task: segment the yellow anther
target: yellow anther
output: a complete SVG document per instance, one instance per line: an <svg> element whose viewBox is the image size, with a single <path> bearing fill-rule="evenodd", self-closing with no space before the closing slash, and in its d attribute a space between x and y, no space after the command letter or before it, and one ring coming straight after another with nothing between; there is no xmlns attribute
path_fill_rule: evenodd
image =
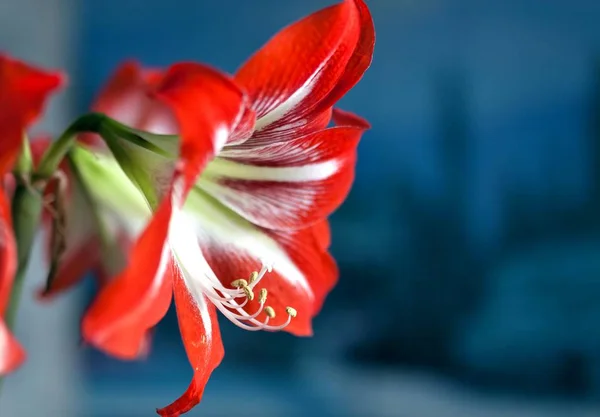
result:
<svg viewBox="0 0 600 417"><path fill-rule="evenodd" d="M264 288L260 290L259 296L258 300L260 304L264 304L266 302L267 296L267 290Z"/></svg>
<svg viewBox="0 0 600 417"><path fill-rule="evenodd" d="M285 311L290 317L295 318L297 316L297 312L294 308L290 307L286 307Z"/></svg>
<svg viewBox="0 0 600 417"><path fill-rule="evenodd" d="M254 294L251 288L250 288L246 285L241 287L242 290L245 294L247 298L251 301L254 299Z"/></svg>
<svg viewBox="0 0 600 417"><path fill-rule="evenodd" d="M249 279L249 283L250 285L254 283L258 278L259 275L257 271L255 271L251 273Z"/></svg>
<svg viewBox="0 0 600 417"><path fill-rule="evenodd" d="M270 318L274 318L276 315L274 309L270 306L266 306L264 309L265 314Z"/></svg>
<svg viewBox="0 0 600 417"><path fill-rule="evenodd" d="M243 288L248 286L248 282L244 279L237 279L231 282L231 286L237 288Z"/></svg>

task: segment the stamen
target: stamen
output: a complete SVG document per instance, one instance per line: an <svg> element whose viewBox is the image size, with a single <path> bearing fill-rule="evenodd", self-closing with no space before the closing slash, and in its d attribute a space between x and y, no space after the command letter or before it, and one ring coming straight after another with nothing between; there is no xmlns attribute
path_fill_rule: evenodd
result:
<svg viewBox="0 0 600 417"><path fill-rule="evenodd" d="M288 306L285 310L288 315L293 318L295 318L297 315L297 311L293 308Z"/></svg>
<svg viewBox="0 0 600 417"><path fill-rule="evenodd" d="M267 272L272 271L272 266L264 263L259 271L253 271L249 276L249 280L241 279L237 279L231 282L231 288L225 288L215 276L208 276L210 284L202 286L203 292L228 319L238 327L251 331L265 330L272 331L280 330L286 327L297 314L297 310L287 306L285 310L288 316L286 321L280 325L269 325L270 319L276 318L276 311L270 306L265 305L267 298L268 292L266 288L259 289L258 300L259 306L253 314L248 313L244 308L250 301L254 300L255 295L253 290ZM266 317L264 321L260 321L255 318L264 313ZM239 298L244 298L244 301L238 301Z"/></svg>
<svg viewBox="0 0 600 417"><path fill-rule="evenodd" d="M235 288L243 288L248 286L248 282L244 279L237 279L231 282L231 286Z"/></svg>
<svg viewBox="0 0 600 417"><path fill-rule="evenodd" d="M266 302L267 296L267 289L263 288L264 289L261 289L259 294L259 298L258 300L260 304L264 304Z"/></svg>
<svg viewBox="0 0 600 417"><path fill-rule="evenodd" d="M270 306L266 306L264 309L265 314L269 317L267 318L274 318L276 315L274 309Z"/></svg>
<svg viewBox="0 0 600 417"><path fill-rule="evenodd" d="M241 289L245 294L248 299L248 300L252 301L254 298L254 294L251 288L247 286L243 286Z"/></svg>
<svg viewBox="0 0 600 417"><path fill-rule="evenodd" d="M249 279L249 285L252 285L256 280L257 282L258 276L259 278L259 273L257 271L253 271L250 276Z"/></svg>
<svg viewBox="0 0 600 417"><path fill-rule="evenodd" d="M263 267L262 265L260 272L255 272L251 275L249 287L252 288L257 285L264 276L265 276L266 272L270 272L272 271L272 267L271 265L267 265L263 263ZM256 273L256 277L255 279L253 278Z"/></svg>

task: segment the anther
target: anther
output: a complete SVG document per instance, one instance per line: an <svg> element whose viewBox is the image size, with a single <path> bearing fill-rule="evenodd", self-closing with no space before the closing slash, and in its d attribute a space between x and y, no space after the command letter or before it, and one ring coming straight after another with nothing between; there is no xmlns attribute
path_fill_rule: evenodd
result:
<svg viewBox="0 0 600 417"><path fill-rule="evenodd" d="M293 308L288 306L285 310L288 315L293 318L295 318L297 315L297 311Z"/></svg>
<svg viewBox="0 0 600 417"><path fill-rule="evenodd" d="M244 286L242 286L241 289L245 294L248 299L248 300L252 301L254 298L254 294L251 288L250 288L246 285Z"/></svg>
<svg viewBox="0 0 600 417"><path fill-rule="evenodd" d="M264 309L265 314L270 318L272 319L273 318L276 316L274 309L270 306L266 306Z"/></svg>
<svg viewBox="0 0 600 417"><path fill-rule="evenodd" d="M244 279L237 279L231 282L231 286L237 288L243 288L248 286L248 282Z"/></svg>
<svg viewBox="0 0 600 417"><path fill-rule="evenodd" d="M264 288L260 290L259 296L258 300L260 304L264 304L266 302L267 296L267 289Z"/></svg>
<svg viewBox="0 0 600 417"><path fill-rule="evenodd" d="M249 278L249 282L248 280L249 285L251 285L258 279L259 275L260 274L256 271L255 271L253 272L252 272Z"/></svg>

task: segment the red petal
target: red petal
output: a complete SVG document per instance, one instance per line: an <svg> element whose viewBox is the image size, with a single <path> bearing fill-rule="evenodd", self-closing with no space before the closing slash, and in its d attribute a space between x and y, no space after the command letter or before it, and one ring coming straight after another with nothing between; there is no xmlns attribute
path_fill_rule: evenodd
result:
<svg viewBox="0 0 600 417"><path fill-rule="evenodd" d="M310 317L314 317L321 309L327 295L333 288L337 282L339 273L336 263L329 253L322 251L320 246L309 228L301 231L290 232L276 231L278 232L269 231L270 234L288 254L288 255L304 274L308 281L309 286L311 287L314 295ZM288 331L302 336L302 332L295 328L293 320ZM272 288L265 284L266 288L271 292ZM289 303L293 306L294 301L290 299Z"/></svg>
<svg viewBox="0 0 600 417"><path fill-rule="evenodd" d="M126 358L132 358L138 354L140 344L148 329L155 325L166 312L171 298L170 286L172 280L167 270L171 260L170 246L167 239L172 215L179 210L205 164L226 139L243 113L243 93L227 78L215 70L196 64L177 64L169 70L156 93L158 97L172 108L178 119L182 136L179 162L169 192L159 205L152 219L134 246L126 269L102 291L85 316L82 327L85 340L111 354Z"/></svg>
<svg viewBox="0 0 600 417"><path fill-rule="evenodd" d="M24 131L39 117L48 95L60 85L63 78L60 74L47 72L38 69L4 55L0 55L0 135L2 139L0 143L0 176L10 170L21 148Z"/></svg>
<svg viewBox="0 0 600 417"><path fill-rule="evenodd" d="M149 93L161 82L163 75L159 70L141 68L136 61L127 61L117 69L100 93L92 106L92 110L102 113L131 127L159 134L173 134L177 132L177 125L169 108L162 103L150 98ZM96 134L84 134L79 137L85 143L96 145L103 144L102 139Z"/></svg>
<svg viewBox="0 0 600 417"><path fill-rule="evenodd" d="M15 239L12 230L12 221L10 209L10 204L6 197L4 190L0 189L0 316L4 315L8 306L14 278L17 268L17 252Z"/></svg>
<svg viewBox="0 0 600 417"><path fill-rule="evenodd" d="M357 115L353 113L339 109L338 107L333 109L332 117L335 125L340 126L351 126L365 130L372 128L369 122Z"/></svg>
<svg viewBox="0 0 600 417"><path fill-rule="evenodd" d="M95 220L92 213L92 208L82 189L82 185L74 176L67 162L63 161L59 168L68 179L64 185L67 201L65 205L66 210L65 217L66 223L64 232L66 248L61 256L58 270L49 288L45 288L37 292L41 299L49 298L69 289L81 281L87 272L94 270L99 270L102 258L102 247ZM46 259L51 260L52 252L52 213L46 209L43 213L42 221L45 232ZM51 141L36 139L31 143L32 159L37 163ZM44 191L46 197L53 197L56 190L59 185L57 181L50 181Z"/></svg>
<svg viewBox="0 0 600 417"><path fill-rule="evenodd" d="M176 417L187 412L200 402L206 384L212 372L220 363L224 355L224 351L222 343L214 305L202 295L195 297L191 294L179 272L175 274L174 285L175 300L180 330L189 361L194 371L194 376L186 392L169 406L157 410L158 414L164 417Z"/></svg>
<svg viewBox="0 0 600 417"><path fill-rule="evenodd" d="M258 131L273 124L284 125L303 117L332 91L344 73L356 47L361 33L361 2L347 0L342 3L321 10L285 28L276 35L241 67L235 78L248 92L258 118L257 125Z"/></svg>
<svg viewBox="0 0 600 417"><path fill-rule="evenodd" d="M372 18L369 9L363 0L352 0L359 13L360 25L360 34L358 42L351 58L346 66L344 73L338 81L335 87L323 101L319 104L319 108L326 108L332 106L352 88L362 77L371 64L375 42L375 32Z"/></svg>
<svg viewBox="0 0 600 417"><path fill-rule="evenodd" d="M247 107L245 111L237 125L234 132L230 135L227 141L227 145L230 146L245 142L249 138L251 137L254 130L254 126L256 118L255 112L251 108Z"/></svg>
<svg viewBox="0 0 600 417"><path fill-rule="evenodd" d="M101 262L101 244L96 238L92 238L63 256L60 260L60 266L50 288L44 290L39 293L40 297L44 299L52 297L69 289L80 282L87 273L94 269L98 268Z"/></svg>
<svg viewBox="0 0 600 417"><path fill-rule="evenodd" d="M222 152L221 156L231 159L227 161L212 162L200 182L200 186L231 209L255 224L272 229L296 229L305 227L324 219L336 209L345 198L353 182L357 144L364 130L358 127L334 127L310 135L285 142L249 149L233 149Z"/></svg>
<svg viewBox="0 0 600 417"><path fill-rule="evenodd" d="M0 189L0 375L4 375L16 369L25 359L25 353L23 349L12 335L4 322L3 317L8 307L13 284L14 277L17 267L17 252L16 245L12 231L12 222L10 212L9 203L5 196L4 191Z"/></svg>
<svg viewBox="0 0 600 417"><path fill-rule="evenodd" d="M85 341L111 355L124 359L135 359L139 354L147 331L163 318L170 304L172 293L170 268L172 262L165 240L168 230L171 213L171 203L167 200L160 208L135 245L130 255L128 267L118 276L109 282L101 291L85 315L82 324L82 334Z"/></svg>
<svg viewBox="0 0 600 417"><path fill-rule="evenodd" d="M329 222L328 220L324 220L315 224L311 228L313 235L317 243L321 250L325 251L330 248L331 240L331 234Z"/></svg>
<svg viewBox="0 0 600 417"><path fill-rule="evenodd" d="M234 149L246 149L270 144L283 142L295 139L325 129L328 125L332 116L332 108L328 108L323 111L317 112L313 112L305 118L299 120L291 121L286 124L278 125L277 127L269 128L259 131L254 132L251 137L241 144L231 148Z"/></svg>
<svg viewBox="0 0 600 417"><path fill-rule="evenodd" d="M26 354L22 347L10 332L3 320L0 319L0 376L6 375L17 369L25 360Z"/></svg>
<svg viewBox="0 0 600 417"><path fill-rule="evenodd" d="M229 137L239 126L247 124L252 115L244 105L246 100L244 94L233 81L216 70L202 65L191 63L180 63L171 67L156 94L164 102L171 107L177 118L182 138L180 156L189 164L194 165L199 173L209 159L224 146Z"/></svg>

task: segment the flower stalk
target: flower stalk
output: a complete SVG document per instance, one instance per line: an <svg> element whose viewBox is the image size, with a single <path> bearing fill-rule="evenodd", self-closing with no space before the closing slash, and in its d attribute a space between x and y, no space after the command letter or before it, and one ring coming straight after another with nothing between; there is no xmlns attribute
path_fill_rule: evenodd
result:
<svg viewBox="0 0 600 417"><path fill-rule="evenodd" d="M32 182L49 180L56 171L66 155L70 150L74 144L78 133L87 132L98 132L107 117L99 113L90 113L82 116L75 120L65 131L46 151L32 177Z"/></svg>
<svg viewBox="0 0 600 417"><path fill-rule="evenodd" d="M31 151L26 134L23 140L22 150L15 165L15 172L16 186L12 202L13 225L17 246L17 253L18 265L11 295L11 303L6 315L6 323L8 327L12 327L16 314L17 305L22 289L25 274L30 256L32 246L39 223L42 207L42 199L41 190L37 190L29 183L29 176L33 167Z"/></svg>

